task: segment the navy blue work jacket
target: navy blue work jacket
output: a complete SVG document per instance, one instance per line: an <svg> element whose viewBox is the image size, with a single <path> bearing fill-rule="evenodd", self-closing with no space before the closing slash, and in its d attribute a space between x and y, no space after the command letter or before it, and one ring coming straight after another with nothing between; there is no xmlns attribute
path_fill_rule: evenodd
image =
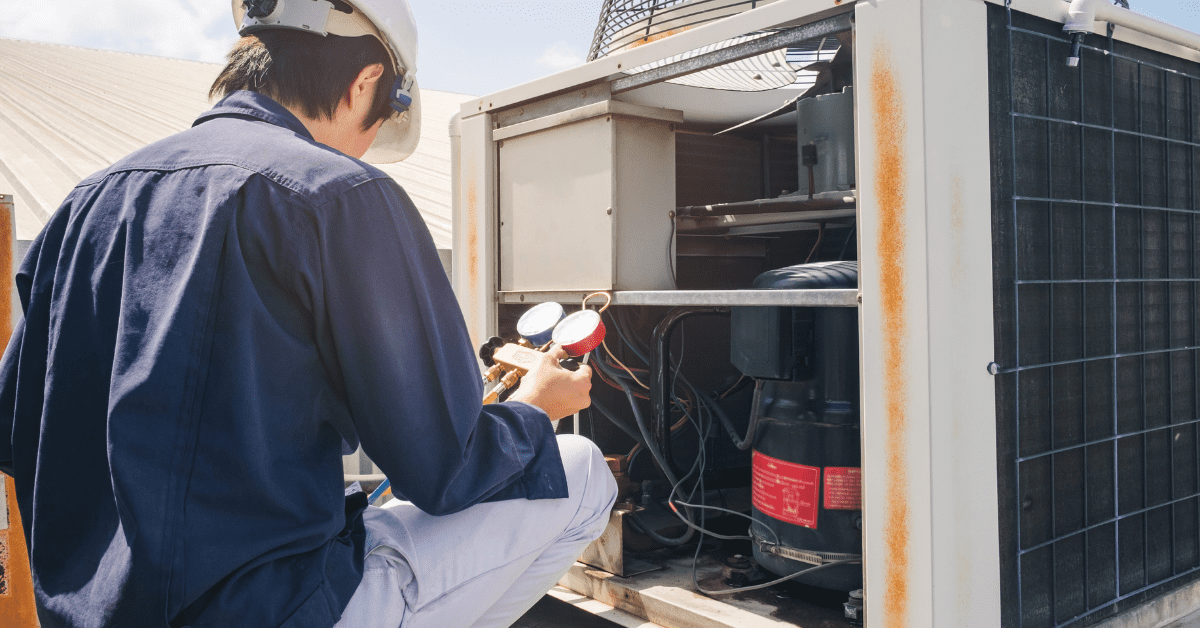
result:
<svg viewBox="0 0 1200 628"><path fill-rule="evenodd" d="M343 493L342 443L361 446L393 482L394 492L432 514L453 513L485 500L566 497L566 480L550 421L540 409L520 403L481 406L482 384L466 327L427 229L406 193L383 172L315 142L299 120L266 96L237 91L199 118L191 129L144 148L78 184L35 240L15 279L25 313L0 363L0 470L15 477L43 627L329 627L337 620L362 577L365 497Z"/></svg>

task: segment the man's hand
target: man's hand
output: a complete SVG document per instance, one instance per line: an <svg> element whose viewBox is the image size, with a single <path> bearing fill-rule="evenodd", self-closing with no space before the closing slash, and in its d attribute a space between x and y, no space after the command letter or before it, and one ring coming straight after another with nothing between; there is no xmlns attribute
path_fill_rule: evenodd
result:
<svg viewBox="0 0 1200 628"><path fill-rule="evenodd" d="M568 354L558 345L552 345L546 353L540 355L539 361L531 366L528 372L522 379L519 389L508 400L527 403L538 407L545 411L551 420L558 420L576 413L590 405L591 368L583 364L575 371L570 371L559 365L559 360L567 358Z"/></svg>

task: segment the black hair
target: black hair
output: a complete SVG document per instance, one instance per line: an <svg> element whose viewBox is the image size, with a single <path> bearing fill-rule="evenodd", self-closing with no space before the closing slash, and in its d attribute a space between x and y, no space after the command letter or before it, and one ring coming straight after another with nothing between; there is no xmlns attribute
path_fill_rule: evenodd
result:
<svg viewBox="0 0 1200 628"><path fill-rule="evenodd" d="M396 77L390 55L379 40L369 35L357 37L323 36L296 30L267 29L242 37L227 55L227 63L210 88L209 98L223 97L237 90L248 90L264 94L286 106L299 109L306 117L331 119L343 96L362 70L373 64L382 64L384 71L377 84L372 107L364 122L364 130L396 113L389 104L389 91Z"/></svg>

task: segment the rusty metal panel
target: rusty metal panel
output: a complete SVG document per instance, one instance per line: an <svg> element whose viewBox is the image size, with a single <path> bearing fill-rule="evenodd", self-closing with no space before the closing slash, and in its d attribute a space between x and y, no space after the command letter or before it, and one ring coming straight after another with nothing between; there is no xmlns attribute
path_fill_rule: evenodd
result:
<svg viewBox="0 0 1200 628"><path fill-rule="evenodd" d="M37 627L38 623L34 602L32 578L28 558L28 552L16 499L15 484L12 478L0 473L0 617L5 618L4 625ZM12 195L0 195L0 303L15 303L13 276L15 237L15 209ZM16 310L15 305L8 307L0 307L0 338L7 340L12 333Z"/></svg>
<svg viewBox="0 0 1200 628"><path fill-rule="evenodd" d="M457 157L453 165L458 208L454 213L453 240L452 284L465 318L472 345L477 346L494 334L497 324L496 290L498 269L497 265L496 148L492 138L492 122L488 113L463 118L459 124L460 136L457 140Z"/></svg>
<svg viewBox="0 0 1200 628"><path fill-rule="evenodd" d="M885 628L933 627L930 521L927 353L925 262L924 183L922 168L925 158L922 122L921 4L883 0L873 5L857 4L855 69L859 198L862 381L865 605L869 616Z"/></svg>
<svg viewBox="0 0 1200 628"><path fill-rule="evenodd" d="M14 279L16 266L19 262L16 256L16 209L14 196L10 194L0 194L0 338L7 340L21 314L19 297L16 293ZM10 303L9 307L3 307L3 303Z"/></svg>
<svg viewBox="0 0 1200 628"><path fill-rule="evenodd" d="M1000 624L999 549L996 446L995 380L986 367L994 358L991 237L991 182L986 5L979 0L925 0L922 15L924 77L924 100L925 188L926 260L925 279L928 283L928 363L930 468L933 612L936 626L992 628Z"/></svg>
<svg viewBox="0 0 1200 628"><path fill-rule="evenodd" d="M870 623L885 627L997 627L1000 620L996 492L994 384L985 369L992 358L990 222L986 212L970 211L990 204L986 40L986 14L982 0L883 0L856 5L856 91L860 242L863 430L866 606Z"/></svg>

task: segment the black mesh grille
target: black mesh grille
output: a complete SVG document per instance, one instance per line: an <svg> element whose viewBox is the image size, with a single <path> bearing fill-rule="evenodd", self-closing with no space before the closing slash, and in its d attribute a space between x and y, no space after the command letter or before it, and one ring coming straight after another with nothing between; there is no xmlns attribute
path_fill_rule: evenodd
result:
<svg viewBox="0 0 1200 628"><path fill-rule="evenodd" d="M989 4L989 20L996 353L1001 372L997 379L1002 571L1004 626L1030 628L1086 625L1196 578L1200 564L1200 455L1198 366L1200 281L1200 65L1105 38L1088 36L1079 68L1067 67L1070 45L1060 25Z"/></svg>

